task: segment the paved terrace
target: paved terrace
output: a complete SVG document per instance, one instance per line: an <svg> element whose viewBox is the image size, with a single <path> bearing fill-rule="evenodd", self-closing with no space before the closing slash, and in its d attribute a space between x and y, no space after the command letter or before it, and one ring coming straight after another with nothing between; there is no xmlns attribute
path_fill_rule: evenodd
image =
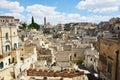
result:
<svg viewBox="0 0 120 80"><path fill-rule="evenodd" d="M35 80L30 78L40 78L38 79L43 80L43 78L47 77L48 79L46 80L79 80L77 79L83 80L87 80L89 79L85 76L84 71L75 72L74 70L69 71L65 70L61 71L47 70L38 69L40 70L34 69L28 69L27 72L27 80Z"/></svg>

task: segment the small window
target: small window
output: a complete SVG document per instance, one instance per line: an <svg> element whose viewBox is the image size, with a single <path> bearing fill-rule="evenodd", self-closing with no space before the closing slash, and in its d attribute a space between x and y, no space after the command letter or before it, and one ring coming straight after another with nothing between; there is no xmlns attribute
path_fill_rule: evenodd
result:
<svg viewBox="0 0 120 80"><path fill-rule="evenodd" d="M15 31L14 34L15 36Z"/></svg>
<svg viewBox="0 0 120 80"><path fill-rule="evenodd" d="M90 58L90 61L92 61L92 58Z"/></svg>
<svg viewBox="0 0 120 80"><path fill-rule="evenodd" d="M94 59L94 62L96 62L96 59Z"/></svg>
<svg viewBox="0 0 120 80"><path fill-rule="evenodd" d="M72 56L70 56L70 62L72 60Z"/></svg>
<svg viewBox="0 0 120 80"><path fill-rule="evenodd" d="M76 53L75 52L74 57L76 57Z"/></svg>
<svg viewBox="0 0 120 80"><path fill-rule="evenodd" d="M6 52L10 51L10 47L11 46L7 45L5 47Z"/></svg>
<svg viewBox="0 0 120 80"><path fill-rule="evenodd" d="M18 44L14 43L14 49L17 49L17 45Z"/></svg>
<svg viewBox="0 0 120 80"><path fill-rule="evenodd" d="M108 63L108 71L111 75L112 71L112 63Z"/></svg>
<svg viewBox="0 0 120 80"><path fill-rule="evenodd" d="M14 63L14 56L12 59L12 63Z"/></svg>
<svg viewBox="0 0 120 80"><path fill-rule="evenodd" d="M118 27L117 27L118 31L120 28Z"/></svg>
<svg viewBox="0 0 120 80"><path fill-rule="evenodd" d="M8 39L8 33L6 33L5 37L6 35L6 39Z"/></svg>
<svg viewBox="0 0 120 80"><path fill-rule="evenodd" d="M1 70L4 66L3 62L1 62L0 64L0 68Z"/></svg>
<svg viewBox="0 0 120 80"><path fill-rule="evenodd" d="M8 60L9 64L11 63L10 57Z"/></svg>

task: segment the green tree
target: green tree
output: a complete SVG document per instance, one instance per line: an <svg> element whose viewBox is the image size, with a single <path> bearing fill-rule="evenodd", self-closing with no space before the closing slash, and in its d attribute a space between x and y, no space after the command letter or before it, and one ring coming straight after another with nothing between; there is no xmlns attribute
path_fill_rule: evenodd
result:
<svg viewBox="0 0 120 80"><path fill-rule="evenodd" d="M82 61L84 60L80 59L76 61L77 65L80 65L84 62Z"/></svg>
<svg viewBox="0 0 120 80"><path fill-rule="evenodd" d="M32 18L32 28L35 28L35 25L33 15Z"/></svg>
<svg viewBox="0 0 120 80"><path fill-rule="evenodd" d="M24 21L24 24L23 22L21 26L19 26L20 29L25 30L26 30L28 26Z"/></svg>
<svg viewBox="0 0 120 80"><path fill-rule="evenodd" d="M32 15L32 20L30 25L27 27L30 29L34 29L39 30L40 29L40 25L38 25L38 24L34 22L34 19Z"/></svg>

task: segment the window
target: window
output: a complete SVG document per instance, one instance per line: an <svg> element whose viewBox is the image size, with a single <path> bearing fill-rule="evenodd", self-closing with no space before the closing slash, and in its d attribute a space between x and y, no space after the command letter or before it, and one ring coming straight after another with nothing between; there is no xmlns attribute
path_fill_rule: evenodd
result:
<svg viewBox="0 0 120 80"><path fill-rule="evenodd" d="M5 46L6 50L5 48L6 52L9 51L10 51L10 46L8 45Z"/></svg>
<svg viewBox="0 0 120 80"><path fill-rule="evenodd" d="M112 71L112 63L108 63L108 71L111 75Z"/></svg>
<svg viewBox="0 0 120 80"><path fill-rule="evenodd" d="M3 62L1 62L0 64L0 68L1 70L4 66Z"/></svg>
<svg viewBox="0 0 120 80"><path fill-rule="evenodd" d="M70 62L72 60L72 56L70 56Z"/></svg>
<svg viewBox="0 0 120 80"><path fill-rule="evenodd" d="M117 27L118 31L120 28L118 27Z"/></svg>
<svg viewBox="0 0 120 80"><path fill-rule="evenodd" d="M15 31L14 34L15 36Z"/></svg>
<svg viewBox="0 0 120 80"><path fill-rule="evenodd" d="M90 61L92 61L92 58L90 58Z"/></svg>
<svg viewBox="0 0 120 80"><path fill-rule="evenodd" d="M8 60L9 64L11 63L10 57Z"/></svg>
<svg viewBox="0 0 120 80"><path fill-rule="evenodd" d="M96 59L94 59L94 62L96 62Z"/></svg>
<svg viewBox="0 0 120 80"><path fill-rule="evenodd" d="M14 49L17 49L17 45L18 44L14 43Z"/></svg>
<svg viewBox="0 0 120 80"><path fill-rule="evenodd" d="M12 63L14 63L14 56L12 59Z"/></svg>
<svg viewBox="0 0 120 80"><path fill-rule="evenodd" d="M74 57L76 57L76 53L75 52Z"/></svg>
<svg viewBox="0 0 120 80"><path fill-rule="evenodd" d="M8 38L8 34L7 32L5 36L6 38L7 40Z"/></svg>

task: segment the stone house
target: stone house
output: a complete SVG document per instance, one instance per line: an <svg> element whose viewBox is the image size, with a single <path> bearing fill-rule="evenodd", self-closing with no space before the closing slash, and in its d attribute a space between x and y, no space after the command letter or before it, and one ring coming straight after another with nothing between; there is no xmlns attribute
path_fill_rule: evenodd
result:
<svg viewBox="0 0 120 80"><path fill-rule="evenodd" d="M98 71L98 67L99 55L98 51L93 48L95 47L89 47L91 48L87 48L84 53L84 66L88 68L89 69L93 70L97 72Z"/></svg>
<svg viewBox="0 0 120 80"><path fill-rule="evenodd" d="M56 66L59 66L65 68L70 68L72 66L71 59L72 59L71 55L71 51L59 51L59 52L55 54L56 60Z"/></svg>
<svg viewBox="0 0 120 80"><path fill-rule="evenodd" d="M120 54L119 56L120 47L119 38L108 38L110 39L106 38L100 38L99 41L99 63L98 67L99 71L99 76L101 79L108 80L119 80L120 78L119 74L120 76L120 58L119 60Z"/></svg>
<svg viewBox="0 0 120 80"><path fill-rule="evenodd" d="M71 51L72 62L76 62L75 63L79 60L84 60L84 54L85 48L77 47L79 48L72 48Z"/></svg>

